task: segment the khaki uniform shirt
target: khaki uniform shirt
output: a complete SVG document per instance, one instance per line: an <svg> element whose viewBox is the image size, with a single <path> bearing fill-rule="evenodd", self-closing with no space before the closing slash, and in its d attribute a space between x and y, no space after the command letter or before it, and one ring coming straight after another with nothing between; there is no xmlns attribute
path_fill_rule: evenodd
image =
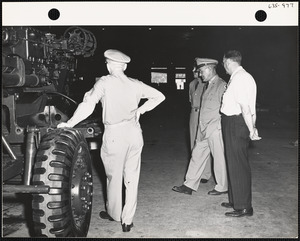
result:
<svg viewBox="0 0 300 241"><path fill-rule="evenodd" d="M208 87L203 94L201 106L200 111L199 126L197 135L197 139L202 140L209 137L216 129L221 129L221 117L220 110L222 99L223 94L225 90L226 82L217 75L216 74L210 82Z"/></svg>
<svg viewBox="0 0 300 241"><path fill-rule="evenodd" d="M82 103L80 103L73 116L68 122L69 124L73 126L89 116L93 111L97 103L101 101L103 110L102 113L103 124L108 125L112 125L117 124L131 120L135 117L136 110L138 109L142 114L153 109L165 99L165 96L159 91L152 87L147 85L140 81L132 78L127 77L124 73L118 73L118 74L103 76L96 82L91 90L85 93ZM148 99L143 105L139 107L140 99Z"/></svg>
<svg viewBox="0 0 300 241"><path fill-rule="evenodd" d="M191 108L200 108L200 101L203 90L204 84L201 80L199 81L198 79L194 79L194 80L190 82L189 87L189 100L191 104ZM199 83L197 87L196 89L197 82L198 83Z"/></svg>

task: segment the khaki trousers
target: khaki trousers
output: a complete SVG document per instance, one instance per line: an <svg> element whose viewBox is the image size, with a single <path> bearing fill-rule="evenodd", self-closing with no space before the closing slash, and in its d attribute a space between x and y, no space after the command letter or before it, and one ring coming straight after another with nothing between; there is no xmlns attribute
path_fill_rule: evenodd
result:
<svg viewBox="0 0 300 241"><path fill-rule="evenodd" d="M138 187L140 172L141 158L141 154L144 142L143 141L142 131L140 125L133 121L118 125L120 124L104 126L105 128L101 150L101 156L104 166L107 178L107 197L106 208L109 215L116 221L120 221L126 224L131 224L136 210L137 203ZM122 209L122 186L124 180L125 189L125 204Z"/></svg>
<svg viewBox="0 0 300 241"><path fill-rule="evenodd" d="M195 111L195 109L193 108L191 109L189 126L190 128L190 144L191 150L192 150L195 144L196 139L197 127L198 129L199 111L201 110ZM211 176L212 169L211 164L211 157L206 163L204 170L202 174L201 178L209 180Z"/></svg>
<svg viewBox="0 0 300 241"><path fill-rule="evenodd" d="M196 191L198 189L203 172L208 161L210 161L210 154L212 154L214 161L214 172L217 184L214 189L220 192L228 191L228 186L226 166L225 158L224 153L224 148L221 129L216 129L209 138L202 140L201 141L197 139L194 147L192 151L192 155L186 175L184 185Z"/></svg>

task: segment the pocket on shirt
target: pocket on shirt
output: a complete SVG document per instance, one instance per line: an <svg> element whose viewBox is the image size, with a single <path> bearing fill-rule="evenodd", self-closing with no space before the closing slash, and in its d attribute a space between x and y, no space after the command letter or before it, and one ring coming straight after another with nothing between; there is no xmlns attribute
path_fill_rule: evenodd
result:
<svg viewBox="0 0 300 241"><path fill-rule="evenodd" d="M205 104L206 108L210 110L213 110L220 109L220 107L221 103L217 100L212 97L208 97L210 98L206 99Z"/></svg>

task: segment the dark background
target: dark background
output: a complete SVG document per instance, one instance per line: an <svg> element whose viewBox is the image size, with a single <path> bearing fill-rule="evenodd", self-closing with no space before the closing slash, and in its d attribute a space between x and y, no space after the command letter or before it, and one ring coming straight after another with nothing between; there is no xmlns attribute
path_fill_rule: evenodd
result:
<svg viewBox="0 0 300 241"><path fill-rule="evenodd" d="M78 75L84 77L84 82L78 83L75 89L81 98L86 90L92 87L96 77L108 74L103 55L104 51L111 48L120 50L130 56L132 60L126 71L127 75L136 78L158 89L164 93L169 102L175 99L179 102L187 102L188 83L192 80L192 70L194 57L211 58L217 59L222 64L223 53L231 48L241 51L243 57L242 65L256 80L258 90L257 101L258 107L273 110L289 110L298 108L298 67L299 63L298 48L298 27L286 26L257 27L253 26L220 26L216 27L206 26L79 26L90 31L97 37L97 48L94 56L87 58L79 58L79 64ZM150 84L151 76L151 67L168 67L168 84ZM186 67L187 81L185 85L185 90L177 90L174 78L174 67ZM39 27L40 29L61 35L70 26ZM229 77L225 72L221 64L218 64L218 73L227 82Z"/></svg>
<svg viewBox="0 0 300 241"><path fill-rule="evenodd" d="M298 147L294 144L298 134L297 115L298 107L298 67L299 63L298 48L298 27L156 27L118 27L82 26L96 35L98 45L95 55L89 58L79 58L78 75L85 79L75 84L73 90L78 99L82 99L84 92L93 86L95 78L107 74L103 52L109 48L119 49L132 57L132 62L128 65L127 74L155 87L163 92L167 99L149 113L141 117L145 144L142 155L142 165L139 192L138 208L134 220L134 230L126 234L126 238L222 238L264 238L293 237L298 236ZM243 67L252 74L256 81L258 89L258 104L269 111L259 111L258 116L258 128L262 141L250 143L249 155L253 178L253 201L255 213L254 217L234 221L224 217L225 210L220 206L221 202L226 201L226 197L211 197L206 193L214 187L214 182L210 181L199 188L198 192L189 197L174 192L170 189L175 185L182 183L190 156L188 121L190 108L187 96L187 88L177 91L174 82L174 66L186 66L189 82L192 78L192 66L194 57L205 57L214 58L221 62L224 52L229 49L238 49L243 53ZM105 175L102 163L99 159L99 150L93 150L93 167L94 193L92 218L88 238L125 238L118 222L100 221L99 211L104 210L103 186ZM22 216L24 203L31 205L23 194L16 200L3 201L3 230L6 234L9 226L13 233L6 237L29 237L30 219ZM151 66L165 66L169 68L168 84L150 84ZM38 27L55 34L59 37L69 26L55 27ZM230 77L225 74L223 67L219 64L218 73L227 81Z"/></svg>

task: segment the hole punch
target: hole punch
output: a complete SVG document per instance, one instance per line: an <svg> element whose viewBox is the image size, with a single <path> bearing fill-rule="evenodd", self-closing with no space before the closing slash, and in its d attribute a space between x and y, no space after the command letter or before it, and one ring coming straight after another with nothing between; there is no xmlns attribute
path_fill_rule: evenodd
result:
<svg viewBox="0 0 300 241"><path fill-rule="evenodd" d="M48 16L51 20L56 20L60 17L60 13L59 10L58 10L54 8L50 10L49 9Z"/></svg>
<svg viewBox="0 0 300 241"><path fill-rule="evenodd" d="M266 12L262 10L258 10L255 14L255 17L257 21L262 22L266 20L267 16Z"/></svg>

